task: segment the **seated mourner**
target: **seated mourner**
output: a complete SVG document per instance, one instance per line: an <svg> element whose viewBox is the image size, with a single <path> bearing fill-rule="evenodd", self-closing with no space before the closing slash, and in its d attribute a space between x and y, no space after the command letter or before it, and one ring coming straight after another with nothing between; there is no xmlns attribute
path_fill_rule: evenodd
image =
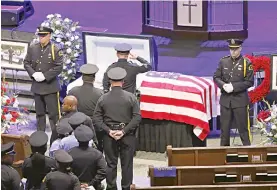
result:
<svg viewBox="0 0 277 190"><path fill-rule="evenodd" d="M44 155L47 149L47 147L48 137L46 133L42 131L37 131L33 133L32 133L30 137L29 142L31 146L32 153L31 156L25 159L22 168L23 177L27 179L26 186L25 190L34 189L43 189L45 185L41 183L44 178L51 170L56 168L56 161L53 159Z"/></svg>
<svg viewBox="0 0 277 190"><path fill-rule="evenodd" d="M51 190L81 190L81 188L79 180L77 176L72 173L71 174L71 169L70 167L72 163L73 159L72 158L66 151L62 150L57 150L54 155L58 165L58 167L57 171L52 172L48 173L43 181L45 182L46 188L46 189Z"/></svg>
<svg viewBox="0 0 277 190"><path fill-rule="evenodd" d="M1 145L1 189L4 190L16 190L20 189L20 186L21 182L20 177L18 173L12 166L14 159L15 152L14 149L14 143L12 142L9 143Z"/></svg>
<svg viewBox="0 0 277 190"><path fill-rule="evenodd" d="M58 138L52 144L49 151L49 155L50 157L54 157L54 153L56 150L63 149L63 145L61 141L62 141L63 138L67 137L72 134L73 130L69 123L68 122L69 119L67 118L65 118L61 120L57 123L56 131L57 129Z"/></svg>
<svg viewBox="0 0 277 190"><path fill-rule="evenodd" d="M79 144L75 136L74 137L74 132L77 127L83 124L86 125L86 123L90 123L91 122L91 119L87 116L84 114L80 112L77 112L71 116L68 121L68 122L73 129L74 130L72 134L67 137L63 138L61 141L61 149L66 150L64 151L69 151L71 148L79 146ZM94 141L96 137L95 132L96 131L92 130L93 132L93 136L89 143L89 147L90 146L96 147L95 141ZM90 129L91 127L87 125ZM88 122L89 120L90 122Z"/></svg>
<svg viewBox="0 0 277 190"><path fill-rule="evenodd" d="M105 179L106 177L106 162L104 158L102 153L98 150L94 148L88 146L89 142L92 138L93 134L92 130L87 126L83 125L80 126L75 129L74 134L79 143L79 146L77 147L72 148L69 152L73 159L72 168L73 173L77 175L81 183L81 186L84 187L92 186L97 190L102 189L101 185L101 181Z"/></svg>

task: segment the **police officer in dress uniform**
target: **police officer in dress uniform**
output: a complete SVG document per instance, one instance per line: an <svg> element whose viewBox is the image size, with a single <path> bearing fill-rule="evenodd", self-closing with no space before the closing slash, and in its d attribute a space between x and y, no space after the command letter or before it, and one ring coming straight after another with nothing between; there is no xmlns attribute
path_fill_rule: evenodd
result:
<svg viewBox="0 0 277 190"><path fill-rule="evenodd" d="M37 129L45 132L46 126L46 106L49 114L49 120L52 132L50 143L51 143L57 138L57 134L55 129L55 125L59 118L60 114L59 94L60 88L59 82L57 76L62 72L63 64L63 55L62 50L60 50L53 44L50 41L51 34L53 31L52 29L45 27L38 27L38 35L41 43L34 44L30 46L27 52L24 62L24 66L29 75L33 80L31 90L34 94L35 106L37 121Z"/></svg>
<svg viewBox="0 0 277 190"><path fill-rule="evenodd" d="M79 143L79 146L77 147L72 148L69 152L73 159L72 168L73 173L78 176L80 182L82 187L87 187L92 186L97 190L98 190L102 189L101 185L101 181L105 179L106 177L106 162L104 158L102 153L96 149L88 146L89 142L92 138L94 135L92 131L88 126L82 125L78 127L75 129L74 134Z"/></svg>
<svg viewBox="0 0 277 190"><path fill-rule="evenodd" d="M127 73L124 68L116 67L110 69L107 74L111 82L112 87L111 91L100 97L97 104L94 115L94 122L99 128L101 127L107 134L103 137L105 157L107 164L107 175L106 179L107 185L107 189L117 189L116 184L117 168L118 158L120 155L122 171L122 178L121 185L123 190L129 190L133 179L133 157L135 150L135 131L141 120L141 118L138 100L136 99L135 95L122 89L123 83L123 79L126 77Z"/></svg>
<svg viewBox="0 0 277 190"><path fill-rule="evenodd" d="M248 90L254 83L254 76L253 72L252 65L249 59L241 55L242 45L243 41L238 39L232 39L228 40L230 51L230 56L223 57L220 61L219 65L213 77L216 84L221 89L220 106L221 115L220 119L221 127L221 139L220 146L230 146L230 128L234 118L239 131L240 137L243 145L250 145L251 141L250 122L248 108L249 103Z"/></svg>
<svg viewBox="0 0 277 190"><path fill-rule="evenodd" d="M44 155L47 149L47 147L48 137L46 133L42 131L37 131L33 133L32 133L29 139L29 144L30 142L32 152L31 156L25 159L22 167L22 171L23 177L27 179L26 186L25 190L36 190L45 189L45 184L41 183L44 178L52 169L56 169L56 161L53 159Z"/></svg>
<svg viewBox="0 0 277 190"><path fill-rule="evenodd" d="M107 73L111 68L120 67L126 70L127 74L127 75L124 80L123 89L129 92L134 93L136 92L136 78L137 74L142 73L144 73L151 70L153 68L152 67L149 62L142 58L131 53L130 52L131 48L132 49L131 45L124 43L120 43L122 44L118 44L114 47L117 52L118 61L109 66L105 74L104 73L103 84L103 88L105 93L109 91L111 86ZM136 63L128 62L128 57L131 59L138 60L143 65L139 66Z"/></svg>
<svg viewBox="0 0 277 190"><path fill-rule="evenodd" d="M68 122L69 118L64 118L58 122L57 125L56 129L58 134L58 139L55 140L52 144L49 150L49 155L50 157L54 157L54 154L56 150L63 149L63 146L62 139L67 137L71 135L73 131L73 130L69 123Z"/></svg>
<svg viewBox="0 0 277 190"><path fill-rule="evenodd" d="M103 91L97 88L95 88L93 84L95 79L95 76L99 69L96 65L90 64L86 64L82 66L81 65L80 72L81 72L83 76L82 75L83 82L84 82L82 86L77 86L71 89L68 94L76 97L78 101L78 111L82 112L88 116L92 119L93 115L98 99L103 95ZM103 151L103 138L104 132L100 129L95 129L98 142L98 148L102 153Z"/></svg>
<svg viewBox="0 0 277 190"><path fill-rule="evenodd" d="M20 177L18 173L12 166L14 159L15 152L14 149L14 144L15 143L11 142L6 144L1 144L1 189L4 190L19 190L20 188L20 184L21 182Z"/></svg>
<svg viewBox="0 0 277 190"><path fill-rule="evenodd" d="M76 175L74 175L71 171L70 165L72 164L73 160L72 158L66 151L62 150L57 150L54 155L58 165L58 167L57 171L54 171L47 174L44 180L46 187L47 190L81 190L81 188L79 180Z"/></svg>

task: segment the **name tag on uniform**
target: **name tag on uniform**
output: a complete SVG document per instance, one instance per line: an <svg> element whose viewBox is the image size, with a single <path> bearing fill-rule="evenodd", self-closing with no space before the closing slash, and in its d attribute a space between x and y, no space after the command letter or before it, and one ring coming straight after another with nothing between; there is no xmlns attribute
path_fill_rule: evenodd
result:
<svg viewBox="0 0 277 190"><path fill-rule="evenodd" d="M225 68L223 69L227 69L229 68Z"/></svg>

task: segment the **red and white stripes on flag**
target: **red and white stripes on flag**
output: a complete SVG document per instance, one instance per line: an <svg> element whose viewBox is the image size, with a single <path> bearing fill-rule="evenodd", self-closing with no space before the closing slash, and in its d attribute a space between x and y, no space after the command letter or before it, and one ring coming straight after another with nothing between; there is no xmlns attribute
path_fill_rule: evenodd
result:
<svg viewBox="0 0 277 190"><path fill-rule="evenodd" d="M212 117L216 117L218 115L217 110L217 105L218 101L217 99L218 89L212 79L183 75L176 73L160 72L150 71L142 77L139 89L141 94L140 99L140 106L142 117L157 120L169 120L177 122L189 124L194 126L194 133L199 139L204 140L210 132L209 125L209 121Z"/></svg>

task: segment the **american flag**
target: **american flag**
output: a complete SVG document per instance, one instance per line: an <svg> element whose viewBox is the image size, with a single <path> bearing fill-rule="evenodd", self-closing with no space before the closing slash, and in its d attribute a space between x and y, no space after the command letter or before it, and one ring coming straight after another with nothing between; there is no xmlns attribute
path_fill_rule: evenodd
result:
<svg viewBox="0 0 277 190"><path fill-rule="evenodd" d="M143 76L139 89L141 94L140 99L140 106L142 117L157 120L169 120L189 124L194 126L194 133L199 139L204 140L210 132L209 125L209 121L212 117L216 117L218 114L218 93L219 91L213 80L208 78L183 75L177 73L161 72L150 71Z"/></svg>

